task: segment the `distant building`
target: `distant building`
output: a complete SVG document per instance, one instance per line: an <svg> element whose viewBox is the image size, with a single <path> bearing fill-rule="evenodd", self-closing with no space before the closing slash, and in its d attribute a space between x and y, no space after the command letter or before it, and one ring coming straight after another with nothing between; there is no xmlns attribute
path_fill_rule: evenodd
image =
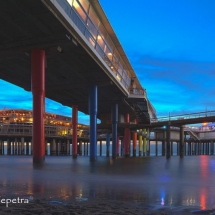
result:
<svg viewBox="0 0 215 215"><path fill-rule="evenodd" d="M32 111L28 110L18 109L4 109L0 111L0 154L31 154L32 131L33 119L32 115ZM72 118L50 113L45 113L44 120L45 130L46 150L46 154L70 154L71 149L70 145L72 140L72 135L73 131L72 126ZM89 137L89 126L82 124L78 124L78 128L77 133L79 143L80 141L88 141ZM7 150L7 153L4 151Z"/></svg>

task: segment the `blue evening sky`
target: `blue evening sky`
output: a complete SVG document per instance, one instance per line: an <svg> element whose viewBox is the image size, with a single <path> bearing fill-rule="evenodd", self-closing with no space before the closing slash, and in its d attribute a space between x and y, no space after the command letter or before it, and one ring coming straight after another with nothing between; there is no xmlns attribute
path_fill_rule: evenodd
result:
<svg viewBox="0 0 215 215"><path fill-rule="evenodd" d="M149 99L157 111L157 116L164 116L177 114L188 113L210 110L215 110L215 35L215 0L182 0L178 1L172 0L138 0L134 1L122 0L99 0L108 18L126 53L128 58L136 73L143 87L147 89L147 94ZM0 108L19 108L32 109L31 93L25 91L1 80L0 82L2 90L0 96L1 103ZM46 98L46 111L48 112L71 116L71 108L65 107ZM84 114L79 113L79 123L89 123L88 117Z"/></svg>

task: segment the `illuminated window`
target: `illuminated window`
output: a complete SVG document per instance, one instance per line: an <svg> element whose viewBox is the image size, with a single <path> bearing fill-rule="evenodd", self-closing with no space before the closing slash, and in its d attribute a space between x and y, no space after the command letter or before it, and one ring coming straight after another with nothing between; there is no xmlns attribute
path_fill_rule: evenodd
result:
<svg viewBox="0 0 215 215"><path fill-rule="evenodd" d="M88 0L78 0L84 9L86 13L87 11L88 13L89 4Z"/></svg>
<svg viewBox="0 0 215 215"><path fill-rule="evenodd" d="M99 28L100 34L103 38L106 38L107 34L107 33L104 27L100 24Z"/></svg>
<svg viewBox="0 0 215 215"><path fill-rule="evenodd" d="M97 30L95 26L93 24L90 19L88 19L87 24L89 30L94 39L96 39L97 35Z"/></svg>
<svg viewBox="0 0 215 215"><path fill-rule="evenodd" d="M113 56L112 63L114 67L118 70L118 60L116 56L114 54Z"/></svg>
<svg viewBox="0 0 215 215"><path fill-rule="evenodd" d="M121 77L118 73L116 76L119 81L121 81Z"/></svg>
<svg viewBox="0 0 215 215"><path fill-rule="evenodd" d="M93 21L94 25L98 28L100 22L96 14L92 8L93 7L90 7L89 14L90 19Z"/></svg>
<svg viewBox="0 0 215 215"><path fill-rule="evenodd" d="M67 0L67 1L70 5L71 6L72 6L73 0Z"/></svg>
<svg viewBox="0 0 215 215"><path fill-rule="evenodd" d="M86 16L87 18L86 14L80 4L77 0L74 0L73 5L73 6L84 22L86 21Z"/></svg>
<svg viewBox="0 0 215 215"><path fill-rule="evenodd" d="M105 44L103 39L101 35L98 35L97 38L97 42L102 50L103 52L104 50Z"/></svg>

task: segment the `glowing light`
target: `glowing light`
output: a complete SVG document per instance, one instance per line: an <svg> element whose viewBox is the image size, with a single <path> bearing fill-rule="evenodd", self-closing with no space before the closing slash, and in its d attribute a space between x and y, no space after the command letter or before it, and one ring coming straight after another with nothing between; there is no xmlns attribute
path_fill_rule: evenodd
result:
<svg viewBox="0 0 215 215"><path fill-rule="evenodd" d="M207 122L203 122L203 126L207 126L208 123Z"/></svg>
<svg viewBox="0 0 215 215"><path fill-rule="evenodd" d="M112 56L112 53L110 52L109 51L108 56Z"/></svg>
<svg viewBox="0 0 215 215"><path fill-rule="evenodd" d="M206 208L206 194L207 192L205 188L203 188L202 190L201 188L200 195L200 205L202 210L205 210Z"/></svg>
<svg viewBox="0 0 215 215"><path fill-rule="evenodd" d="M72 0L67 0L67 1L72 7Z"/></svg>
<svg viewBox="0 0 215 215"><path fill-rule="evenodd" d="M117 74L116 76L119 81L121 80L121 77Z"/></svg>
<svg viewBox="0 0 215 215"><path fill-rule="evenodd" d="M76 9L80 8L79 4L75 1L74 1L73 5ZM69 0L67 0L67 1L68 1ZM70 2L71 2L71 1L70 0Z"/></svg>
<svg viewBox="0 0 215 215"><path fill-rule="evenodd" d="M165 205L164 198L161 198L161 204L163 207L164 203Z"/></svg>
<svg viewBox="0 0 215 215"><path fill-rule="evenodd" d="M102 39L100 35L98 35L97 39L100 40Z"/></svg>

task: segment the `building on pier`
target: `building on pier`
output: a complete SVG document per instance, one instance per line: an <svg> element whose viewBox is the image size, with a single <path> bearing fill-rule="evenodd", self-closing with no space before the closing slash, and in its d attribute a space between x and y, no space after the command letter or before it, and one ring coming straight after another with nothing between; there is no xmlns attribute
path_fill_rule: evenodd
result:
<svg viewBox="0 0 215 215"><path fill-rule="evenodd" d="M0 110L0 154L32 154L31 146L32 142L32 132L33 118L31 110L15 109L11 109L7 110ZM44 119L45 131L45 151L47 155L54 154L62 154L69 155L71 152L72 137L73 133L72 122L72 118L60 115L49 113L45 113ZM81 142L89 142L89 125L79 124L77 126L77 134L79 146ZM7 152L3 149L7 148ZM80 154L81 149L78 153Z"/></svg>

